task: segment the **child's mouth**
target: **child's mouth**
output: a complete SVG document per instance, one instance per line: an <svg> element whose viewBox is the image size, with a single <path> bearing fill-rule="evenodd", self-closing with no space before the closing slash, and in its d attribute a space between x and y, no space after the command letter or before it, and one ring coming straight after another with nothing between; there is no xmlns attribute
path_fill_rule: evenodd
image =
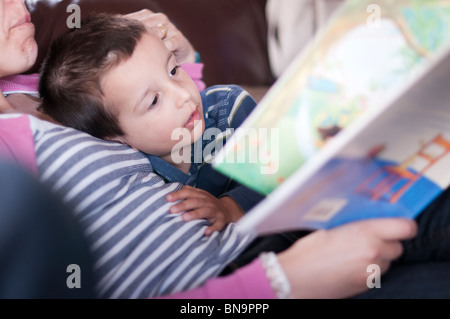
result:
<svg viewBox="0 0 450 319"><path fill-rule="evenodd" d="M185 125L186 128L192 128L194 127L196 123L195 122L200 120L200 115L198 111L196 109L190 116L188 120Z"/></svg>

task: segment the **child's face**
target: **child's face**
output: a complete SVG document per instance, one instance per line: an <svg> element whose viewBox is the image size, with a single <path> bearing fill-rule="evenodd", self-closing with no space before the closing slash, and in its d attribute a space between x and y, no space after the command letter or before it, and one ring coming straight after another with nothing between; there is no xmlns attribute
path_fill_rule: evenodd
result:
<svg viewBox="0 0 450 319"><path fill-rule="evenodd" d="M202 136L205 127L200 94L198 88L186 72L178 66L172 53L168 50L160 39L150 34L145 34L138 43L132 56L112 69L103 76L101 85L108 104L113 106L114 110L118 115L119 124L126 135L115 138L146 153L158 156L170 162L172 152L176 152L183 146L191 144ZM183 128L185 137L183 143L179 143L180 134L176 134L172 140L172 133L178 131Z"/></svg>

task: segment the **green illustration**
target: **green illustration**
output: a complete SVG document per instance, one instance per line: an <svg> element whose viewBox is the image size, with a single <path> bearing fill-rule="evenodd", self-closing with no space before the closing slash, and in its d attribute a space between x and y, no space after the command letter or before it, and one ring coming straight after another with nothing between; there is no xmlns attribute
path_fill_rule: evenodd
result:
<svg viewBox="0 0 450 319"><path fill-rule="evenodd" d="M373 1L349 0L338 11L328 25L291 65L240 129L241 137L228 143L216 159L214 165L217 170L264 194L268 194L287 179L332 138L363 114L375 109L385 101L386 97L399 91L420 70L438 56L450 44L450 2L442 0L429 1L417 0L397 0ZM266 128L268 135L254 137L252 143L244 132ZM257 155L257 161L252 162L249 154ZM247 161L237 160L245 157ZM373 11L368 8L379 9Z"/></svg>

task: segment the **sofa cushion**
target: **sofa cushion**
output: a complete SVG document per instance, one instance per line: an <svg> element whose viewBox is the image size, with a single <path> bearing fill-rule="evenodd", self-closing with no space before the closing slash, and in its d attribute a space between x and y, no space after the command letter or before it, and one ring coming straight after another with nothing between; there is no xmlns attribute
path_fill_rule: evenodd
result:
<svg viewBox="0 0 450 319"><path fill-rule="evenodd" d="M237 84L255 86L262 86L269 85L274 81L269 66L267 51L267 32L265 16L265 0L250 0L246 1L232 0L223 1L219 0L173 0L169 1L159 0L43 0L26 0L25 2L31 13L32 21L36 27L36 37L39 47L39 54L35 65L28 73L37 73L52 40L67 30L67 21L73 12L67 12L68 6L73 3L79 5L81 19L93 12L111 12L125 14L147 8L157 12L164 12L171 20L187 37L200 54L202 60L205 64L204 75L204 80L207 86L218 84Z"/></svg>

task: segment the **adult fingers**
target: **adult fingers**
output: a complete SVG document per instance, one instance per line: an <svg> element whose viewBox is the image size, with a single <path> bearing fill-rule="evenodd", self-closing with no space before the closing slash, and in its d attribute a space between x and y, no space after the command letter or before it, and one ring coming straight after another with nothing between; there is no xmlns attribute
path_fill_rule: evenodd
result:
<svg viewBox="0 0 450 319"><path fill-rule="evenodd" d="M196 60L196 54L194 49L192 45L183 34L179 31L167 36L163 41L169 51L173 52L174 55L178 64L190 63L194 63Z"/></svg>
<svg viewBox="0 0 450 319"><path fill-rule="evenodd" d="M404 218L382 218L378 219L372 219L359 222L361 223L365 223L367 228L366 231L370 231L376 234L380 239L387 240L401 240L408 239L414 237L417 233L417 224L412 220Z"/></svg>
<svg viewBox="0 0 450 319"><path fill-rule="evenodd" d="M179 30L175 30L166 36L163 41L168 50L172 52L176 55L180 53L182 52L180 51L187 51L191 50L192 46L184 36Z"/></svg>
<svg viewBox="0 0 450 319"><path fill-rule="evenodd" d="M155 13L147 9L145 9L140 11L126 15L127 17L136 19L143 23L147 26L148 30L164 41L164 43L169 50L174 53L176 59L178 64L190 63L194 63L196 59L195 55L195 51L192 45L189 41L176 27L164 13Z"/></svg>
<svg viewBox="0 0 450 319"><path fill-rule="evenodd" d="M129 14L124 15L129 18L135 19L143 23L148 29L148 30L156 35L160 38L163 39L169 36L175 35L178 31L178 30L164 13L155 13L147 9L143 9L143 10Z"/></svg>
<svg viewBox="0 0 450 319"><path fill-rule="evenodd" d="M385 242L384 246L380 249L381 251L381 255L379 259L388 260L393 260L398 258L402 255L403 251L403 246L400 241L388 241L390 242Z"/></svg>
<svg viewBox="0 0 450 319"><path fill-rule="evenodd" d="M155 14L154 12L148 9L143 9L141 10L127 14L123 15L126 17L132 18L138 20L142 20L146 18Z"/></svg>
<svg viewBox="0 0 450 319"><path fill-rule="evenodd" d="M178 30L175 26L168 18L165 14L160 13L156 13L151 16L149 16L141 20L149 29L151 31L162 39L173 36L177 34Z"/></svg>

